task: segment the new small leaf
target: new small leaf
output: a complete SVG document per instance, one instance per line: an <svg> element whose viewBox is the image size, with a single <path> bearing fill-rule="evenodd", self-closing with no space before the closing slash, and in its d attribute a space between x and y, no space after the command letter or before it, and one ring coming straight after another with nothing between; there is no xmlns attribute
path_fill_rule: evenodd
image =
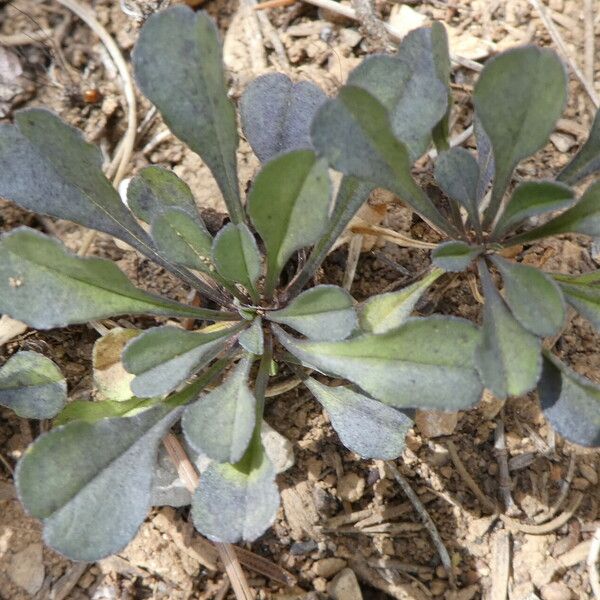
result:
<svg viewBox="0 0 600 600"><path fill-rule="evenodd" d="M316 158L314 152L307 150L298 150L276 157L264 166L256 178L249 196L248 211L253 224L263 240L267 251L267 294L271 293L286 262L296 250L314 244L319 238L327 224L330 201L330 183L325 162Z"/></svg>
<svg viewBox="0 0 600 600"><path fill-rule="evenodd" d="M46 419L54 417L63 407L67 399L67 383L59 368L49 359L40 354L30 351L21 351L9 358L0 369L0 405L11 408L19 417L37 419Z"/></svg>
<svg viewBox="0 0 600 600"><path fill-rule="evenodd" d="M333 285L319 285L302 293L283 309L267 313L266 318L274 322L287 325L314 340L340 340L349 336L357 325L357 319L351 295L343 289Z"/></svg>
<svg viewBox="0 0 600 600"><path fill-rule="evenodd" d="M128 343L122 355L123 365L126 370L136 376L131 385L132 392L139 397L152 397L161 396L170 392L194 373L214 359L224 348L229 338L240 331L240 326L229 327L213 333L197 333L170 326L150 328Z"/></svg>
<svg viewBox="0 0 600 600"><path fill-rule="evenodd" d="M522 326L512 314L494 286L489 271L480 258L480 273L485 299L483 315L482 338L476 354L476 363L483 383L498 398L522 395L534 388L539 377L541 366L541 340Z"/></svg>
<svg viewBox="0 0 600 600"><path fill-rule="evenodd" d="M436 266L446 271L455 272L465 271L473 261L483 252L483 248L479 246L472 246L465 242L458 240L441 243L432 251L432 263Z"/></svg>
<svg viewBox="0 0 600 600"><path fill-rule="evenodd" d="M443 274L443 269L433 269L430 273L418 281L396 292L391 292L374 296L366 301L359 313L360 326L363 331L378 334L387 332L400 326L407 320L422 295L433 282Z"/></svg>
<svg viewBox="0 0 600 600"><path fill-rule="evenodd" d="M245 356L222 384L187 407L182 418L182 426L185 437L190 446L199 453L203 453L213 460L223 463L235 463L241 460L251 439L255 424L256 401L247 381L252 361L251 357Z"/></svg>

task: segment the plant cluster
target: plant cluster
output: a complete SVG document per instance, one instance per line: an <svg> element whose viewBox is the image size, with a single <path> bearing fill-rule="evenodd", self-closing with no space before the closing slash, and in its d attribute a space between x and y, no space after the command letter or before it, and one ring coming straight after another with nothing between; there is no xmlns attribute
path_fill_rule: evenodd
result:
<svg viewBox="0 0 600 600"><path fill-rule="evenodd" d="M445 28L440 24L410 32L395 55L370 56L352 72L346 85L331 100L312 82L294 83L282 74L266 74L250 84L240 101L241 129L262 164L243 203L235 159L239 140L235 108L228 98L217 31L208 16L178 5L151 17L143 27L132 58L137 82L174 134L200 155L219 185L231 220L213 237L202 221L190 189L172 171L150 165L131 180L125 205L102 172L101 152L53 114L36 108L17 113L14 124L0 125L0 194L26 208L105 232L123 241L170 272L212 304L205 307L190 306L137 289L110 260L74 256L58 242L26 226L0 237L0 311L42 330L127 314L194 320L203 326L193 332L173 325L110 331L128 377L126 385L108 385L99 401L66 401L66 381L54 363L35 352L18 352L0 368L0 402L24 418L56 418L52 430L38 437L20 460L16 473L17 493L29 513L43 521L46 543L73 559L92 561L120 550L132 538L147 514L157 447L178 420L189 448L211 459L192 500L192 518L197 529L211 539L228 542L256 539L271 525L279 505L276 472L262 445L263 406L270 374L286 363L327 411L343 444L364 457L390 459L400 456L411 421L402 410L416 408L455 411L476 405L485 386L500 398L528 393L537 386L544 412L558 432L577 444L600 445L600 386L578 376L543 346L542 339L562 331L566 303L600 327L600 274L549 274L503 257L505 248L566 232L600 236L600 184L592 184L578 199L571 186L600 169L600 122L597 118L588 141L555 181L526 181L507 194L515 165L544 145L565 104L566 78L562 64L551 51L529 46L506 52L487 62L474 90L477 154L448 145L450 63ZM376 186L392 191L446 239L432 253L433 268L415 283L397 292L376 295L358 306L345 290L333 285L311 285L314 274L349 222ZM482 326L458 318L410 316L423 292L446 271L478 271L485 299ZM434 174L447 202L436 203L414 181L410 168L434 141L438 151ZM335 387L304 368L347 381ZM332 169L343 174L334 194L330 174Z"/></svg>

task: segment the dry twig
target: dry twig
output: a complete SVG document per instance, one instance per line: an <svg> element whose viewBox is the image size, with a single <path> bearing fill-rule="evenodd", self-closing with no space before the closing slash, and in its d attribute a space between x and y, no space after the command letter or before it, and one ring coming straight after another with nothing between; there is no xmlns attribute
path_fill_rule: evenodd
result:
<svg viewBox="0 0 600 600"><path fill-rule="evenodd" d="M530 535L544 535L552 532L558 529L567 523L571 519L581 503L584 497L582 493L577 492L573 495L572 500L563 513L551 521L540 525L533 525L522 523L505 515L500 515L501 520L512 530L520 531Z"/></svg>
<svg viewBox="0 0 600 600"><path fill-rule="evenodd" d="M512 484L508 465L504 423L503 418L499 418L496 424L494 435L495 440L494 447L494 451L499 469L499 489L504 505L507 514L511 516L516 516L521 512L516 505L512 496Z"/></svg>
<svg viewBox="0 0 600 600"><path fill-rule="evenodd" d="M452 441L448 440L446 444L451 459L459 474L484 508L491 513L497 513L498 509L497 505L483 493L481 489L467 470L459 456L456 447Z"/></svg>
<svg viewBox="0 0 600 600"><path fill-rule="evenodd" d="M490 596L490 600L506 600L508 592L508 587L510 571L510 559L511 555L510 548L510 533L504 530L499 530L494 535L492 543L492 579Z"/></svg>
<svg viewBox="0 0 600 600"><path fill-rule="evenodd" d="M428 532L437 551L443 565L447 572L449 581L452 588L456 590L456 581L452 564L449 554L432 519L417 495L412 489L409 483L401 474L394 463L390 460L385 463L402 489L404 493L408 498L417 512L423 524Z"/></svg>

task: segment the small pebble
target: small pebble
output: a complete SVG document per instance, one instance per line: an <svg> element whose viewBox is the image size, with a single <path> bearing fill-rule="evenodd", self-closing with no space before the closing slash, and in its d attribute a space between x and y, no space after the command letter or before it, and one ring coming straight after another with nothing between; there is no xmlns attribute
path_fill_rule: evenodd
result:
<svg viewBox="0 0 600 600"><path fill-rule="evenodd" d="M343 500L351 502L355 502L361 498L365 489L365 483L364 479L355 473L351 472L343 475L338 482L337 490L338 492L338 496Z"/></svg>
<svg viewBox="0 0 600 600"><path fill-rule="evenodd" d="M439 564L436 568L435 572L436 576L440 579L446 579L447 577L447 572L444 566L440 565Z"/></svg>
<svg viewBox="0 0 600 600"><path fill-rule="evenodd" d="M324 558L319 560L314 563L312 568L316 575L328 579L343 569L347 564L346 560L339 558L331 557L329 558Z"/></svg>
<svg viewBox="0 0 600 600"><path fill-rule="evenodd" d="M355 574L350 568L346 568L339 572L327 587L327 591L330 597L334 600L362 600L362 593Z"/></svg>
<svg viewBox="0 0 600 600"><path fill-rule="evenodd" d="M542 600L571 600L572 596L571 591L564 583L560 582L552 582L543 586L540 591L541 596Z"/></svg>
<svg viewBox="0 0 600 600"><path fill-rule="evenodd" d="M313 585L314 589L318 592L324 593L326 591L327 587L327 580L322 577L318 577L313 580Z"/></svg>

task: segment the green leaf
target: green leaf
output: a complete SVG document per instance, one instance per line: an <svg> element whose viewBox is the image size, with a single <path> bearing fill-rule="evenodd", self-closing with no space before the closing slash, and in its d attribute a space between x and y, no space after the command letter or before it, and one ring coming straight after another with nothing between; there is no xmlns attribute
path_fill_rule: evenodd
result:
<svg viewBox="0 0 600 600"><path fill-rule="evenodd" d="M572 442L583 446L594 447L600 446L600 386L574 372L550 353L545 350L542 373L538 385L538 392L542 408L545 416L558 433Z"/></svg>
<svg viewBox="0 0 600 600"><path fill-rule="evenodd" d="M472 406L479 400L482 389L474 364L474 353L480 337L476 328L467 321L443 317L434 317L423 319L415 318L407 321L403 326L380 335L366 334L339 342L314 342L297 340L289 336L278 326L273 327L281 344L305 364L321 371L345 378L359 386L374 398L399 408L415 407L442 410L457 410Z"/></svg>
<svg viewBox="0 0 600 600"><path fill-rule="evenodd" d="M568 283L577 285L578 284L591 285L600 283L600 270L596 270L590 272L573 275L555 273L551 275L555 278L554 279L560 282Z"/></svg>
<svg viewBox="0 0 600 600"><path fill-rule="evenodd" d="M238 364L222 384L187 407L182 418L182 427L186 440L196 452L205 454L210 458L221 463L235 463L241 460L251 440L255 425L256 400L248 385L248 378L252 361L251 356L245 356Z"/></svg>
<svg viewBox="0 0 600 600"><path fill-rule="evenodd" d="M97 147L86 142L79 131L63 122L59 117L44 109L29 109L16 113L14 125L1 124L0 132L0 197L12 200L29 210L78 223L82 225L108 233L126 242L146 254L152 254L150 239L121 200L117 192L102 172L102 155Z"/></svg>
<svg viewBox="0 0 600 600"><path fill-rule="evenodd" d="M129 400L133 395L130 385L135 376L125 371L121 361L122 352L128 342L139 335L141 331L134 329L126 329L117 327L112 329L94 343L92 355L94 385L97 399L104 400L108 399L119 401Z"/></svg>
<svg viewBox="0 0 600 600"><path fill-rule="evenodd" d="M481 343L476 351L476 363L483 383L496 397L517 396L524 394L535 387L541 368L541 342L539 338L525 329L511 313L496 289L486 266L481 259L479 270L485 298Z"/></svg>
<svg viewBox="0 0 600 600"><path fill-rule="evenodd" d="M265 453L260 440L255 439L247 451L243 460L236 465L212 463L203 473L201 482L192 500L192 519L197 530L213 541L231 543L254 540L264 533L274 521L279 505L279 494L275 479L276 473Z"/></svg>
<svg viewBox="0 0 600 600"><path fill-rule="evenodd" d="M178 177L175 173L160 166L153 165L145 168L132 178L127 188L127 203L129 207L138 218L147 224L151 224L155 218L163 213L166 209L178 208L184 211L192 218L199 218L193 194L187 184Z"/></svg>
<svg viewBox="0 0 600 600"><path fill-rule="evenodd" d="M596 113L588 139L571 161L566 165L557 178L557 179L570 185L574 185L590 175L597 173L600 169L600 109Z"/></svg>
<svg viewBox="0 0 600 600"><path fill-rule="evenodd" d="M315 340L339 340L344 339L350 335L357 325L357 319L352 297L345 289L332 285L319 285L302 293L283 309L266 313L266 318L271 321L290 326L309 338Z"/></svg>
<svg viewBox="0 0 600 600"><path fill-rule="evenodd" d="M529 218L533 216L565 208L573 202L573 192L567 185L549 181L530 181L518 185L494 229L496 235L502 234Z"/></svg>
<svg viewBox="0 0 600 600"><path fill-rule="evenodd" d="M52 418L61 410L67 399L67 383L59 368L49 359L40 354L30 351L21 351L9 358L0 369L0 405L10 408L19 416L24 418L43 419Z"/></svg>
<svg viewBox="0 0 600 600"><path fill-rule="evenodd" d="M236 159L238 140L235 110L228 97L222 65L222 54L217 29L211 18L204 12L195 12L187 6L175 6L151 16L143 26L133 54L133 63L136 80L143 93L157 107L170 130L200 156L210 169L222 192L233 223L244 222L244 215L239 195Z"/></svg>
<svg viewBox="0 0 600 600"><path fill-rule="evenodd" d="M266 286L267 294L271 293L286 262L296 250L311 245L317 241L325 228L327 223L330 203L330 184L326 165L324 161L318 160L311 150L298 150L276 157L264 166L255 179L248 201L248 210L251 220L264 242L267 250L267 279Z"/></svg>
<svg viewBox="0 0 600 600"><path fill-rule="evenodd" d="M402 454L405 446L405 437L413 424L411 419L398 410L345 387L332 387L324 385L310 377L305 383L318 401L328 412L333 427L338 434L342 443L349 449L362 457L387 460L396 458Z"/></svg>
<svg viewBox="0 0 600 600"><path fill-rule="evenodd" d="M212 253L213 261L219 274L227 280L241 284L256 298L255 286L261 271L261 256L254 237L246 224L242 223L238 225L231 223L221 229L213 241Z"/></svg>
<svg viewBox="0 0 600 600"><path fill-rule="evenodd" d="M514 169L519 161L533 154L545 144L565 106L567 81L565 69L557 55L549 49L532 46L524 46L503 52L487 62L475 87L473 99L476 114L491 142L495 161L495 175L490 206L486 214L486 224L490 223L495 216Z"/></svg>
<svg viewBox="0 0 600 600"><path fill-rule="evenodd" d="M443 274L443 270L436 268L416 282L398 291L373 296L366 301L359 312L360 327L365 332L377 334L385 333L400 326L405 323L422 295L429 286Z"/></svg>
<svg viewBox="0 0 600 600"><path fill-rule="evenodd" d="M171 262L209 274L215 270L212 264L212 237L199 217L194 219L184 210L180 208L170 208L156 216L152 222L151 235L160 254Z"/></svg>
<svg viewBox="0 0 600 600"><path fill-rule="evenodd" d="M576 204L553 219L542 225L510 239L511 245L529 242L538 239L563 233L580 233L595 237L600 236L600 183L595 183L590 186Z"/></svg>
<svg viewBox="0 0 600 600"><path fill-rule="evenodd" d="M54 420L52 424L56 427L75 421L83 421L90 424L105 418L132 416L156 404L156 399L148 399L130 398L126 400L103 400L99 401L81 400L75 400L67 404Z"/></svg>
<svg viewBox="0 0 600 600"><path fill-rule="evenodd" d="M150 507L150 492L158 443L180 415L180 409L172 410L165 406L158 406L131 417L102 419L92 424L81 421L72 422L41 435L27 450L18 464L15 477L19 497L29 514L44 521L44 540L51 547L72 560L92 562L119 551L131 540L145 518Z"/></svg>
<svg viewBox="0 0 600 600"><path fill-rule="evenodd" d="M435 62L436 56L433 51L433 28L420 28L410 32L403 40L396 55L377 55L366 58L348 77L348 85L363 88L375 97L388 111L393 134L407 147L412 162L424 153L430 143L432 131L445 116L448 105L448 93L447 80L442 80L443 74L438 69ZM435 28L436 33L440 35L440 28Z"/></svg>
<svg viewBox="0 0 600 600"><path fill-rule="evenodd" d="M457 240L455 241L449 241L438 245L432 252L432 263L445 271L456 272L465 271L469 266L484 250L481 246L474 246L462 241Z"/></svg>
<svg viewBox="0 0 600 600"><path fill-rule="evenodd" d="M254 152L261 162L265 162L279 154L293 150L312 148L310 137L310 124L318 108L327 98L324 92L311 81L292 82L290 78L282 73L268 73L253 80L243 93L240 102L240 117L243 131Z"/></svg>
<svg viewBox="0 0 600 600"><path fill-rule="evenodd" d="M564 324L565 318L565 302L559 286L547 275L533 267L517 263L512 263L498 256L492 256L493 262L500 272L503 278L506 301L513 315L520 323L524 327L537 336L544 337L556 334Z"/></svg>
<svg viewBox="0 0 600 600"><path fill-rule="evenodd" d="M595 328L600 330L600 288L599 281L596 279L598 272L593 272L581 277L572 277L568 279L563 275L559 280L559 284L564 296L568 303L591 323Z"/></svg>
<svg viewBox="0 0 600 600"><path fill-rule="evenodd" d="M341 88L337 98L325 102L317 113L313 121L311 132L313 143L318 152L328 159L330 165L338 171L392 191L424 217L444 230L448 227L446 221L428 197L414 181L410 171L410 159L406 146L394 137L386 109L376 98L363 89L351 86Z"/></svg>
<svg viewBox="0 0 600 600"><path fill-rule="evenodd" d="M261 317L255 317L250 327L246 329L239 335L238 342L247 352L259 356L263 354L264 348L264 340Z"/></svg>
<svg viewBox="0 0 600 600"><path fill-rule="evenodd" d="M315 244L307 261L299 274L290 287L289 294L293 297L299 293L319 267L339 237L344 231L353 217L368 198L374 186L368 182L364 182L352 177L342 177L335 199L333 212L322 235Z"/></svg>
<svg viewBox="0 0 600 600"><path fill-rule="evenodd" d="M22 227L14 230L0 238L0 311L39 329L47 329L125 314L146 314L214 320L230 320L236 317L229 313L191 307L144 292L135 287L112 261L95 258L82 258L70 253L57 241L31 229Z"/></svg>
<svg viewBox="0 0 600 600"><path fill-rule="evenodd" d="M231 337L238 333L243 325L239 325L210 333L199 333L168 326L155 327L147 330L127 344L122 355L123 367L136 376L131 385L132 392L139 397L157 397L168 393L217 356L224 348Z"/></svg>
<svg viewBox="0 0 600 600"><path fill-rule="evenodd" d="M435 178L442 191L450 198L461 204L468 212L471 222L475 224L479 223L479 203L478 190L480 179L480 174L478 162L469 151L460 147L455 147L438 155L435 165Z"/></svg>
<svg viewBox="0 0 600 600"><path fill-rule="evenodd" d="M431 26L430 33L432 54L436 72L438 79L446 86L447 100L447 108L443 117L435 127L432 132L433 140L438 151L448 149L449 145L449 139L450 119L453 101L450 81L452 69L446 27L440 22L434 21Z"/></svg>

